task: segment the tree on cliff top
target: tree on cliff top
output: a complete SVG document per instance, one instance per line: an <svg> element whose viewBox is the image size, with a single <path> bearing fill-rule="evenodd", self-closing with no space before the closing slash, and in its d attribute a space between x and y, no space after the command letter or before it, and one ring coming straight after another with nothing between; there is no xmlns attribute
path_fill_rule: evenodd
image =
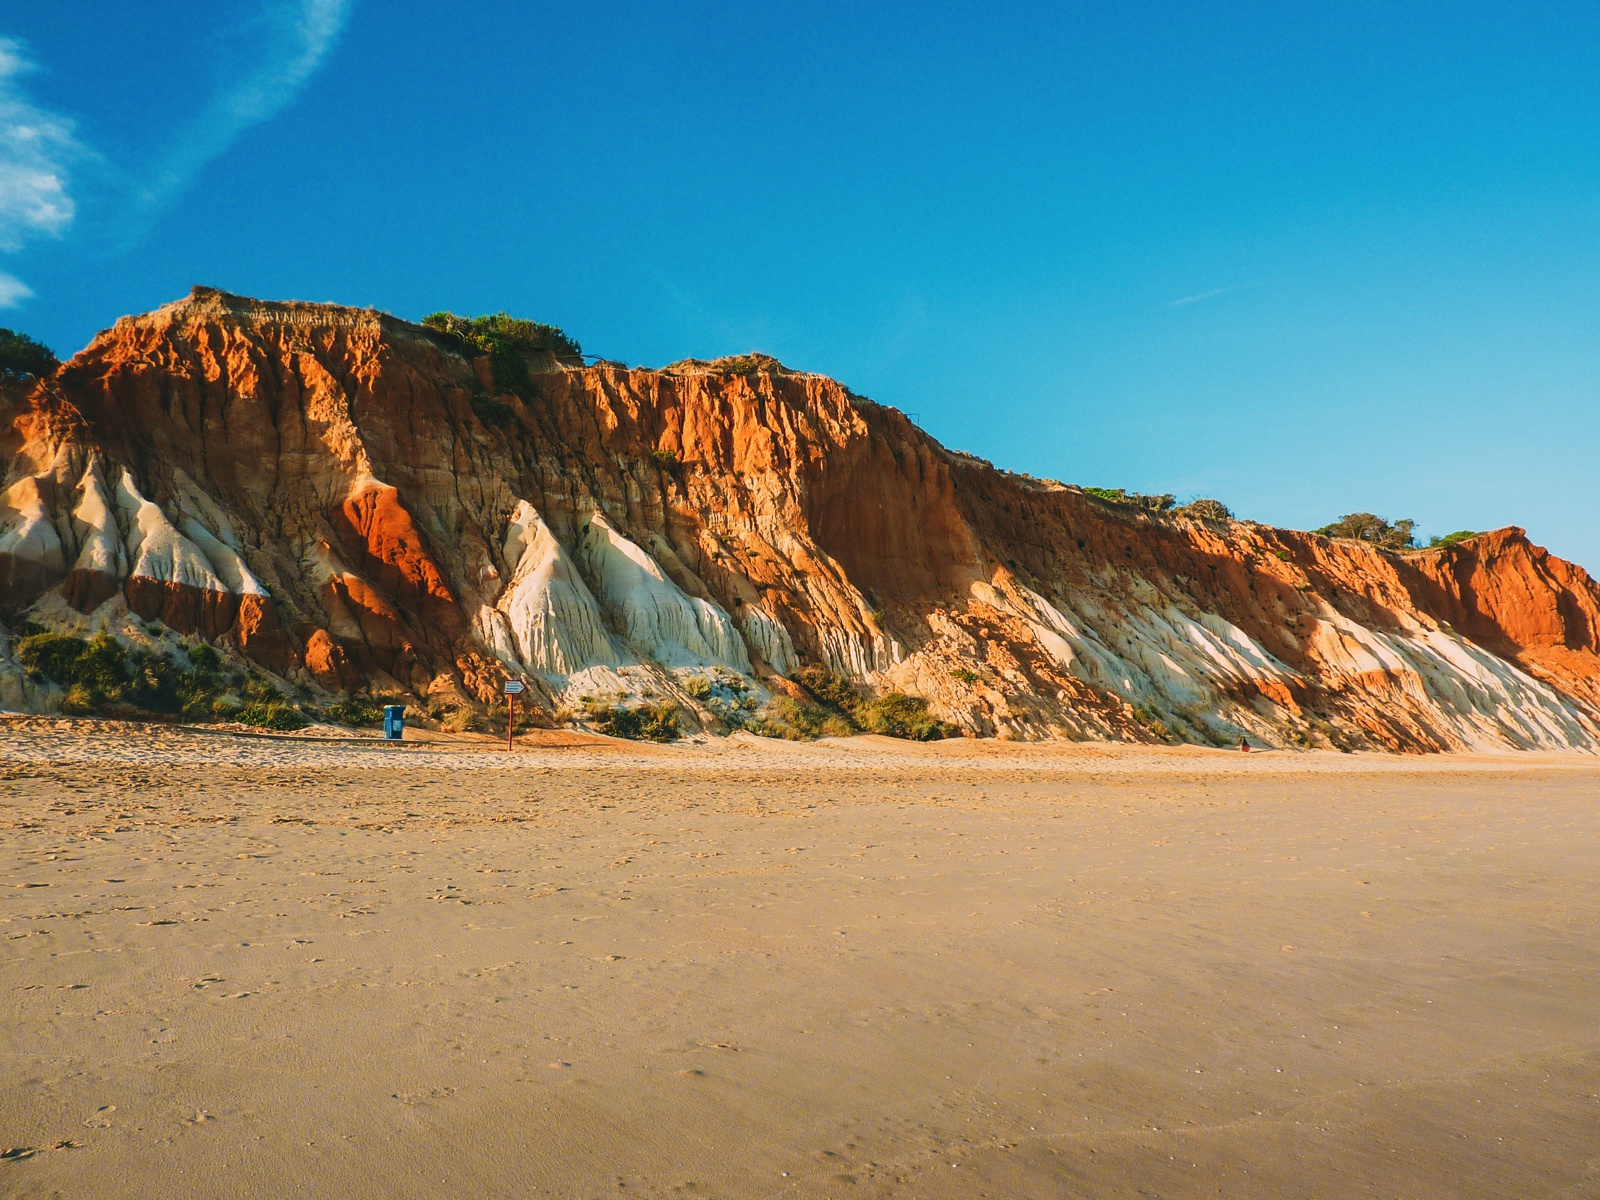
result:
<svg viewBox="0 0 1600 1200"><path fill-rule="evenodd" d="M24 334L0 327L0 377L15 378L42 377L53 373L59 364L58 359L48 347Z"/></svg>
<svg viewBox="0 0 1600 1200"><path fill-rule="evenodd" d="M1416 545L1413 533L1414 521L1406 519L1392 523L1372 513L1352 513L1342 517L1336 522L1315 531L1321 535L1365 541L1382 549L1396 551L1412 548Z"/></svg>
<svg viewBox="0 0 1600 1200"><path fill-rule="evenodd" d="M1174 510L1180 515L1214 521L1225 522L1233 520L1233 513L1222 501L1212 498L1198 498Z"/></svg>

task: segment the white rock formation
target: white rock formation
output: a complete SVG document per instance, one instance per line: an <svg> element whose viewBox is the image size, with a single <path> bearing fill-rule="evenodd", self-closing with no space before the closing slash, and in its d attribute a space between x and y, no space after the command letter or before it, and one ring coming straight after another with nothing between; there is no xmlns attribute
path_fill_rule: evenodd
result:
<svg viewBox="0 0 1600 1200"><path fill-rule="evenodd" d="M632 651L669 669L721 666L748 676L753 671L743 642L729 615L712 602L685 594L644 550L618 532L602 514L592 511L581 520L576 558L593 585L608 618Z"/></svg>
<svg viewBox="0 0 1600 1200"><path fill-rule="evenodd" d="M80 548L74 566L76 570L107 573L118 579L126 578L127 572L127 556L115 518L115 510L110 491L103 480L97 458L91 457L78 486L81 495L72 515L74 532Z"/></svg>
<svg viewBox="0 0 1600 1200"><path fill-rule="evenodd" d="M229 591L202 550L177 530L158 506L139 493L130 473L124 470L116 491L115 502L126 523L126 558L132 565L130 576L186 585L205 590L221 592Z"/></svg>
<svg viewBox="0 0 1600 1200"><path fill-rule="evenodd" d="M519 501L508 530L503 553L512 577L493 605L480 610L478 626L487 643L500 655L544 676L561 679L593 667L619 667L633 660L605 628L600 607L562 547L536 510L526 501Z"/></svg>
<svg viewBox="0 0 1600 1200"><path fill-rule="evenodd" d="M1431 722L1467 746L1477 748L1561 749L1592 744L1600 737L1600 726L1559 693L1511 664L1446 630L1417 628L1402 637L1364 627L1326 606L1313 634L1313 645L1327 672L1372 690L1383 684L1423 704Z"/></svg>
<svg viewBox="0 0 1600 1200"><path fill-rule="evenodd" d="M739 625L749 649L759 656L770 670L780 675L786 675L798 665L798 658L790 635L786 628L770 614L758 606L747 604L740 609Z"/></svg>
<svg viewBox="0 0 1600 1200"><path fill-rule="evenodd" d="M40 489L40 480L33 476L25 476L18 480L0 496L0 554L7 554L35 568L43 578L58 578L65 570L64 553L60 537Z"/></svg>

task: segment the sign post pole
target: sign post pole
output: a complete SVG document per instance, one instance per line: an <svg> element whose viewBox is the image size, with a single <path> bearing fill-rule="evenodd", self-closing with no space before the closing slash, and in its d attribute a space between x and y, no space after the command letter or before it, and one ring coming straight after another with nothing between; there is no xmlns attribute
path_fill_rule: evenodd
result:
<svg viewBox="0 0 1600 1200"><path fill-rule="evenodd" d="M509 679L505 682L503 690L507 698L508 712L507 743L508 752L515 748L513 742L514 730L516 696L525 690L525 685L521 680Z"/></svg>

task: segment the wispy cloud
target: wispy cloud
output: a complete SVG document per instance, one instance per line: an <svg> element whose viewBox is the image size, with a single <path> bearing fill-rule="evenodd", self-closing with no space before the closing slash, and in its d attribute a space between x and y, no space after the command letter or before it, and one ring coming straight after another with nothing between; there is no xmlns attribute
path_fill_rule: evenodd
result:
<svg viewBox="0 0 1600 1200"><path fill-rule="evenodd" d="M202 167L225 151L244 131L269 119L290 104L325 62L347 23L353 0L275 0L260 7L249 21L229 31L229 40L247 44L252 65L217 95L147 176L138 205L146 216L152 215L185 188Z"/></svg>
<svg viewBox="0 0 1600 1200"><path fill-rule="evenodd" d="M63 235L75 218L76 208L70 190L70 167L86 155L75 138L72 122L31 102L21 80L35 68L19 42L0 38L0 251L16 253L31 239ZM0 271L0 308L12 307L31 296L31 289L14 277Z"/></svg>
<svg viewBox="0 0 1600 1200"><path fill-rule="evenodd" d="M1215 298L1236 290L1242 285L1231 285L1214 289L1201 293L1169 301L1169 306L1174 307L1183 306Z"/></svg>
<svg viewBox="0 0 1600 1200"><path fill-rule="evenodd" d="M33 295L32 290L18 278L0 271L0 309L16 307Z"/></svg>
<svg viewBox="0 0 1600 1200"><path fill-rule="evenodd" d="M74 122L31 101L21 81L36 68L21 43L0 37L0 253L15 253L40 237L86 236L94 253L127 250L137 243L163 209L181 194L205 165L226 151L243 132L265 121L289 105L324 64L347 23L354 0L260 0L243 23L217 33L212 49L217 60L228 60L229 74L193 122L183 127L154 162L110 164L77 138ZM0 271L0 308L14 307L34 295L30 287L12 275Z"/></svg>

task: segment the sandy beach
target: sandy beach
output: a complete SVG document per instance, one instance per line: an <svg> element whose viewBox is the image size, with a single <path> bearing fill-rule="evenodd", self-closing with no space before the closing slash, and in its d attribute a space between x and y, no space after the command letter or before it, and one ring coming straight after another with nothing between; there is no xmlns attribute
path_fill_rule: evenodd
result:
<svg viewBox="0 0 1600 1200"><path fill-rule="evenodd" d="M1600 1196L1600 763L1588 756L1417 757L952 742L918 747L868 737L810 746L737 739L669 748L552 737L516 749L463 739L393 748L22 717L0 722L0 1053L0 1194L19 1197L1064 1197Z"/></svg>

